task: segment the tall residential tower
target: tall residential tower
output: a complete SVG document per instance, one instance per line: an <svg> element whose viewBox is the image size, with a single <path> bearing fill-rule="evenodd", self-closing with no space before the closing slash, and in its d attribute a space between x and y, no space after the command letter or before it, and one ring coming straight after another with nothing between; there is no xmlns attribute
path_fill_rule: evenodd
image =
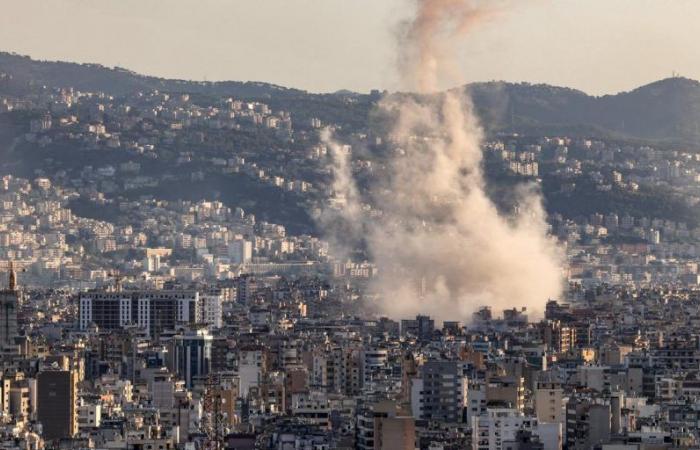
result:
<svg viewBox="0 0 700 450"><path fill-rule="evenodd" d="M16 283L16 274L12 262L10 262L9 271L9 277L7 289L0 290L0 349L6 348L14 343L14 339L17 334L17 319L18 293Z"/></svg>

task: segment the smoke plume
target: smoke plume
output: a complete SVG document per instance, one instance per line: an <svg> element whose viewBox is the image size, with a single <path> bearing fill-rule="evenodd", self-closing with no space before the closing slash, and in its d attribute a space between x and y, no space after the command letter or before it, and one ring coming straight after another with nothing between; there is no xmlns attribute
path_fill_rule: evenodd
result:
<svg viewBox="0 0 700 450"><path fill-rule="evenodd" d="M562 291L562 255L555 241L547 235L546 215L536 188L531 186L517 189L518 212L509 216L502 215L487 195L482 170L482 133L468 96L460 89L439 93L440 86L447 80L457 81L453 53L460 39L472 31L475 26L496 12L490 5L502 2L471 0L418 0L415 18L406 27L400 43L399 67L405 88L424 95L389 95L380 102L379 109L395 120L389 136L394 152L388 164L387 175L372 190L371 201L383 214L371 217L363 213L348 161L334 155L335 189L348 201L341 220L354 223L354 232L363 234L371 258L380 270L371 287L378 295L378 311L397 319L427 313L439 320L468 320L480 306L490 306L496 310L521 306L538 313L547 299L557 297ZM331 149L338 145L325 135Z"/></svg>
<svg viewBox="0 0 700 450"><path fill-rule="evenodd" d="M330 129L324 129L321 133L321 141L326 145L332 161L333 178L332 189L334 195L332 199L333 207L324 209L315 219L324 231L336 258L341 259L351 259L353 251L352 247L363 241L367 225L361 199L352 175L351 155L347 147L334 140Z"/></svg>
<svg viewBox="0 0 700 450"><path fill-rule="evenodd" d="M416 14L412 21L405 24L404 31L399 37L399 67L402 84L404 88L414 92L426 93L436 91L443 82L459 82L461 78L456 62L457 48L461 37L469 33L473 27L497 14L504 6L503 0L417 0Z"/></svg>

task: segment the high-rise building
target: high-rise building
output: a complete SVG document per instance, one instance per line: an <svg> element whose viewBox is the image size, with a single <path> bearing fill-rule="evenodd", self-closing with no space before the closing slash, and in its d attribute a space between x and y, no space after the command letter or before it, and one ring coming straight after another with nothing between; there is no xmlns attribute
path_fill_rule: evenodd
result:
<svg viewBox="0 0 700 450"><path fill-rule="evenodd" d="M16 372L12 373L7 373L2 380L2 408L3 414L10 416L19 421L27 420L30 416L32 406L30 401L32 389L32 385L35 380L27 379L22 372Z"/></svg>
<svg viewBox="0 0 700 450"><path fill-rule="evenodd" d="M389 353L387 349L381 348L373 348L371 349L366 349L361 351L360 360L360 368L361 372L360 381L363 386L370 386L374 377L384 368L385 368L388 360Z"/></svg>
<svg viewBox="0 0 700 450"><path fill-rule="evenodd" d="M78 431L77 396L77 388L78 376L74 370L45 370L38 373L37 378L37 417L42 426L42 434L45 440L50 440L73 437Z"/></svg>
<svg viewBox="0 0 700 450"><path fill-rule="evenodd" d="M255 388L260 386L267 370L267 360L266 353L262 347L258 346L244 346L239 351L238 363L240 396L246 398L251 388Z"/></svg>
<svg viewBox="0 0 700 450"><path fill-rule="evenodd" d="M401 321L401 335L411 335L421 340L430 340L435 329L434 320L427 316L419 315L414 319L405 319Z"/></svg>
<svg viewBox="0 0 700 450"><path fill-rule="evenodd" d="M236 239L229 244L229 257L231 258L231 262L235 264L246 264L252 261L252 242L242 239Z"/></svg>
<svg viewBox="0 0 700 450"><path fill-rule="evenodd" d="M449 423L462 422L467 403L468 383L467 377L463 373L462 364L456 361L428 361L420 369L420 377L412 380L411 389L411 409L414 417L427 420L437 420Z"/></svg>
<svg viewBox="0 0 700 450"><path fill-rule="evenodd" d="M213 328L221 328L223 324L223 296L219 293L211 291L213 292L208 292L201 296L201 305L199 309L201 314L199 321L200 323L205 324Z"/></svg>
<svg viewBox="0 0 700 450"><path fill-rule="evenodd" d="M99 291L87 292L80 297L79 308L79 326L81 330L86 330L92 323L102 329L109 330L120 329L128 325L136 325L144 329L153 337L158 335L165 330L174 330L178 324L195 324L201 315L198 310L200 304L198 291L193 290L136 290L132 291L117 291L111 292Z"/></svg>
<svg viewBox="0 0 700 450"><path fill-rule="evenodd" d="M565 424L566 419L564 391L560 383L554 382L539 382L534 393L535 412L537 417L540 422L551 423L558 423Z"/></svg>
<svg viewBox="0 0 700 450"><path fill-rule="evenodd" d="M101 421L102 406L98 403L86 403L78 406L78 426L81 431L84 429L88 430L100 427Z"/></svg>
<svg viewBox="0 0 700 450"><path fill-rule="evenodd" d="M403 411L392 401L386 400L359 411L357 419L357 443L356 448L364 450L374 449L379 450L413 450L416 446L415 420L407 411Z"/></svg>
<svg viewBox="0 0 700 450"><path fill-rule="evenodd" d="M505 442L516 442L516 435L520 432L532 432L537 430L537 419L532 417L528 417L513 409L505 408L489 408L486 415L472 417L472 448L476 450L504 450L507 448L517 448L513 445L506 445Z"/></svg>
<svg viewBox="0 0 700 450"><path fill-rule="evenodd" d="M255 277L246 274L238 278L237 282L236 291L236 302L243 304L247 304L252 301L259 287L258 282Z"/></svg>
<svg viewBox="0 0 700 450"><path fill-rule="evenodd" d="M566 447L570 449L587 449L610 442L612 423L611 404L582 396L573 395L566 404Z"/></svg>
<svg viewBox="0 0 700 450"><path fill-rule="evenodd" d="M11 262L10 266L8 288L0 291L0 348L6 348L14 343L14 339L17 334L17 318L18 294L16 284L16 274Z"/></svg>
<svg viewBox="0 0 700 450"><path fill-rule="evenodd" d="M201 380L211 372L211 363L213 336L204 329L200 329L175 336L173 340L171 356L170 369L185 381L186 386L191 389L198 377Z"/></svg>
<svg viewBox="0 0 700 450"><path fill-rule="evenodd" d="M161 266L161 259L159 254L148 254L144 259L143 264L144 270L148 272L156 272L160 270Z"/></svg>
<svg viewBox="0 0 700 450"><path fill-rule="evenodd" d="M521 412L524 410L525 398L524 378L515 376L509 377L503 377L493 377L488 380L486 384L486 397L487 403L493 403L497 402Z"/></svg>

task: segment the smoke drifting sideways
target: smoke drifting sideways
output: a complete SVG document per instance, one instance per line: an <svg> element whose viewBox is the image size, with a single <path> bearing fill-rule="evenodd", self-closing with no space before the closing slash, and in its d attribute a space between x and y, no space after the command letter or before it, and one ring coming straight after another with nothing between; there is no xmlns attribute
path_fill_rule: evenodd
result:
<svg viewBox="0 0 700 450"><path fill-rule="evenodd" d="M506 2L469 0L418 0L415 18L406 26L400 42L399 69L407 89L420 95L388 95L377 105L380 110L395 120L388 137L394 150L388 164L386 176L371 189L370 200L382 213L368 216L354 181L348 154L327 132L322 136L333 156L334 190L344 201L344 207L337 210L332 221L327 213L321 223L337 248L361 238L379 273L370 283L370 290L377 294L376 312L395 319L408 318L418 314L428 314L440 321L453 320L469 321L472 314L482 306L490 306L495 312L516 307L526 307L531 318L541 314L548 299L559 297L563 291L563 251L547 233L546 215L536 186L519 187L514 194L518 204L517 213L504 216L486 194L482 166L482 132L468 96L462 88L439 92L439 84L446 79L457 79L451 56L459 40L497 12L490 5L504 6Z"/></svg>

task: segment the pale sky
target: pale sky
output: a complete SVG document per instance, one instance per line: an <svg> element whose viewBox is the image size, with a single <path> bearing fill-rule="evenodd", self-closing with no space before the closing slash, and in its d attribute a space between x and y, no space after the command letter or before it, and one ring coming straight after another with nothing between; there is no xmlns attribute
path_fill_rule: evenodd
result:
<svg viewBox="0 0 700 450"><path fill-rule="evenodd" d="M187 79L263 81L320 92L348 89L362 91L396 88L394 34L400 22L410 16L413 0L0 0L0 50L11 51L41 59L91 62L124 67L144 74ZM616 93L671 75L672 71L700 80L700 45L696 36L700 14L700 0L512 0L516 6L488 23L466 39L459 53L465 81L499 80L541 82L577 88L592 94Z"/></svg>

